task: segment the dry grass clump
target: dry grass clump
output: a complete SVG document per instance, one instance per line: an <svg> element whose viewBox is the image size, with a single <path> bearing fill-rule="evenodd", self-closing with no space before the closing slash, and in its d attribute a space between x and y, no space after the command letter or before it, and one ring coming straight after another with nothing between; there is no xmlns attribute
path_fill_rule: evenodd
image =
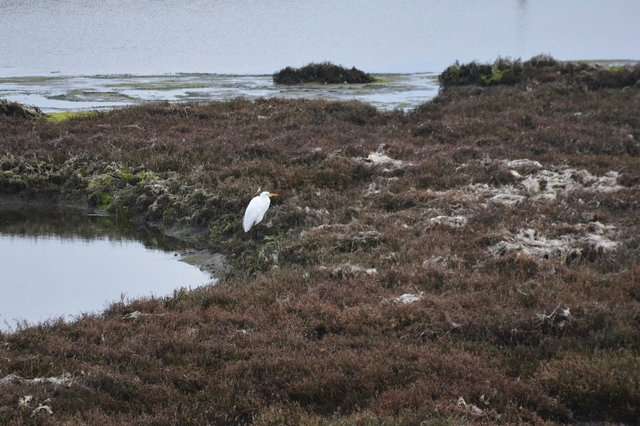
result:
<svg viewBox="0 0 640 426"><path fill-rule="evenodd" d="M337 84L350 83L370 83L376 80L372 76L354 67L350 69L328 62L312 63L300 68L287 67L273 74L273 79L276 84L284 84L291 85L307 83Z"/></svg>
<svg viewBox="0 0 640 426"><path fill-rule="evenodd" d="M638 88L590 90L557 80L545 84L488 87L452 87L410 113L380 112L365 104L300 100L243 100L206 104L153 104L122 109L87 119L57 123L0 117L0 192L5 199L77 200L129 220L151 223L198 246L226 253L233 269L216 286L177 290L172 297L115 303L100 315L87 315L72 323L56 321L0 336L0 423L357 424L474 423L523 423L594 421L632 423L637 418L640 290L640 95ZM248 239L239 226L245 204L260 189L280 192L259 228L258 240Z"/></svg>

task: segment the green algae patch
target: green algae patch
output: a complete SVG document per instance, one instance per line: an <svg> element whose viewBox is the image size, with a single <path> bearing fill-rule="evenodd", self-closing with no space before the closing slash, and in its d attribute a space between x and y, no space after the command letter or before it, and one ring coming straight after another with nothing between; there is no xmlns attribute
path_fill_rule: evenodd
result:
<svg viewBox="0 0 640 426"><path fill-rule="evenodd" d="M491 75L481 76L481 78L484 84L487 85L494 83L499 83L503 77L504 75L504 71L499 69L493 66Z"/></svg>
<svg viewBox="0 0 640 426"><path fill-rule="evenodd" d="M390 83L398 80L397 78L383 77L376 77L374 82L377 83Z"/></svg>
<svg viewBox="0 0 640 426"><path fill-rule="evenodd" d="M126 88L142 90L167 90L184 89L205 88L211 86L205 83L195 82L160 81L154 81L152 82L141 82L119 83L109 84L108 87L119 88Z"/></svg>
<svg viewBox="0 0 640 426"><path fill-rule="evenodd" d="M89 200L90 204L102 210L107 210L111 204L113 199L112 195L108 193L100 191L95 191L89 195Z"/></svg>
<svg viewBox="0 0 640 426"><path fill-rule="evenodd" d="M93 190L98 188L102 188L106 186L107 186L113 182L113 177L109 174L103 174L92 177L92 178L87 187L88 190Z"/></svg>
<svg viewBox="0 0 640 426"><path fill-rule="evenodd" d="M49 82L53 80L60 79L60 77L33 76L24 76L22 77L16 77L0 78L0 84L24 84L28 83L32 84L43 83Z"/></svg>
<svg viewBox="0 0 640 426"><path fill-rule="evenodd" d="M47 121L54 123L59 123L67 120L76 119L91 119L97 117L100 113L96 111L82 111L78 112L70 111L65 112L49 113L45 114Z"/></svg>
<svg viewBox="0 0 640 426"><path fill-rule="evenodd" d="M120 175L123 179L131 179L134 175L129 168L123 167L117 169Z"/></svg>
<svg viewBox="0 0 640 426"><path fill-rule="evenodd" d="M157 177L157 175L155 173L151 172L139 172L132 176L141 180L147 180L156 179Z"/></svg>
<svg viewBox="0 0 640 426"><path fill-rule="evenodd" d="M74 102L101 101L99 102L128 102L134 100L134 98L124 94L116 92L106 91L76 90L72 90L60 95L48 96L49 99L56 100Z"/></svg>

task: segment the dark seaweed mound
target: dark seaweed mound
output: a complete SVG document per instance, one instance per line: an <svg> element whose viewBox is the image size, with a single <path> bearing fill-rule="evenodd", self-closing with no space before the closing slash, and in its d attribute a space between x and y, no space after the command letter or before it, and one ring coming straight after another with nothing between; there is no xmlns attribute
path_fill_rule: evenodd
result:
<svg viewBox="0 0 640 426"><path fill-rule="evenodd" d="M273 74L273 79L276 84L285 84L289 85L315 82L328 84L359 83L369 83L375 81L372 76L354 67L350 69L328 62L321 63L312 63L300 68L287 67Z"/></svg>

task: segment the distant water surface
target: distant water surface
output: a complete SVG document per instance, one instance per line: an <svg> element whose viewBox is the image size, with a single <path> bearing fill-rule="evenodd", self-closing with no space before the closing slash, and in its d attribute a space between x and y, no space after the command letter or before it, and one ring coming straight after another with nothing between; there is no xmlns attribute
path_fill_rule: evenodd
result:
<svg viewBox="0 0 640 426"><path fill-rule="evenodd" d="M398 2L375 0L329 0L322 2L282 0L219 0L0 0L0 97L41 107L47 112L117 107L146 101L221 100L237 97L301 97L362 100L382 109L409 109L437 95L438 86L433 77L455 61L492 61L500 56L525 59L546 52L561 60L640 60L640 0L409 0ZM345 88L336 86L274 87L269 75L286 66L298 66L326 60L349 67L354 66L371 73L396 75L383 83Z"/></svg>
<svg viewBox="0 0 640 426"><path fill-rule="evenodd" d="M438 72L454 61L493 60L498 56L527 57L547 52L560 59L640 59L640 2L635 0L409 0L394 2L384 0L270 1L240 0L0 0L0 76L126 74L153 75L173 73L247 74L270 74L286 65L300 66L309 62L326 60L376 73Z"/></svg>

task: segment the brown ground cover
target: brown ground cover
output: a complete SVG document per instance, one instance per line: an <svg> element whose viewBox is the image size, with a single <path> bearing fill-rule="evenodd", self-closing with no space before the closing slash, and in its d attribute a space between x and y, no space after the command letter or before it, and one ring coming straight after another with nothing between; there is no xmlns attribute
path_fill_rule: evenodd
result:
<svg viewBox="0 0 640 426"><path fill-rule="evenodd" d="M173 297L112 304L102 315L87 315L70 324L56 321L0 336L0 423L85 424L341 424L490 423L596 421L635 423L640 414L640 88L592 88L560 81L530 81L507 86L450 88L410 113L382 112L362 103L301 100L243 100L206 104L148 104L59 123L0 116L0 194L6 199L83 202L133 222L144 221L227 255L232 268L217 286L177 291ZM278 192L254 242L244 235L240 226L244 207L258 189ZM135 310L145 314L134 320L126 316Z"/></svg>

